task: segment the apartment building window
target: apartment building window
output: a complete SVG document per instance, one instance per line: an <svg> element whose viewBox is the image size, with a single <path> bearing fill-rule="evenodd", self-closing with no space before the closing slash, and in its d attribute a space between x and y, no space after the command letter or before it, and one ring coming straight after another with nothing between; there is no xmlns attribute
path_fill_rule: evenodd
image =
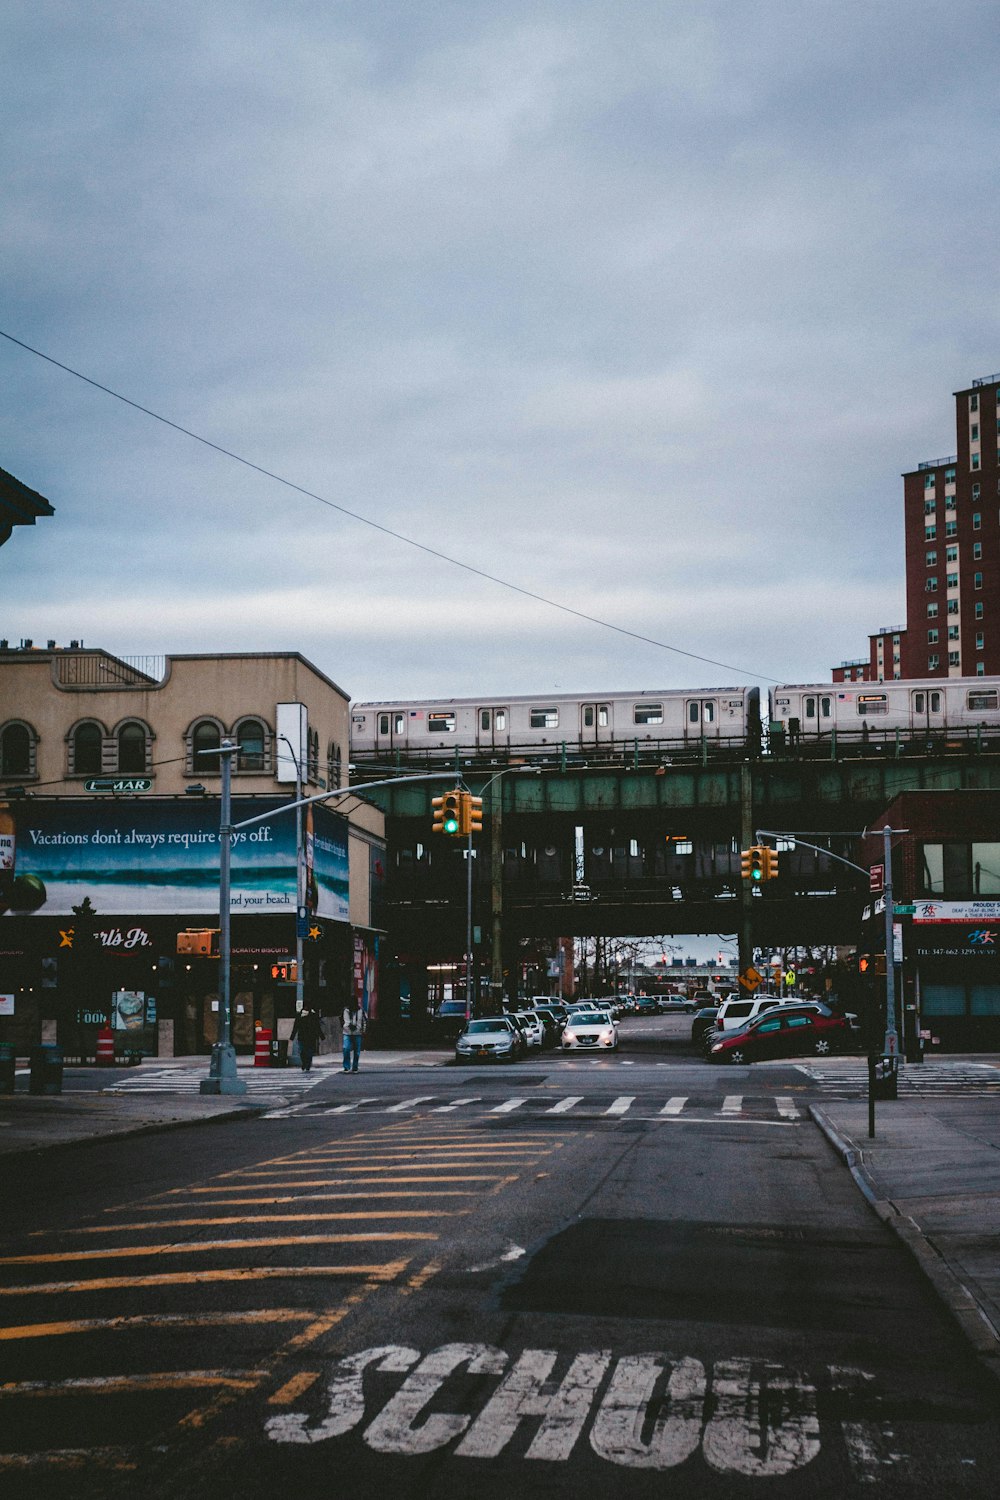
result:
<svg viewBox="0 0 1000 1500"><path fill-rule="evenodd" d="M932 541L936 539L936 524L933 524L925 526L925 541Z"/></svg>
<svg viewBox="0 0 1000 1500"><path fill-rule="evenodd" d="M981 542L975 542L973 545L973 560L981 560L982 556L982 546Z"/></svg>
<svg viewBox="0 0 1000 1500"><path fill-rule="evenodd" d="M937 618L939 607L937 602L929 602L927 606L927 618Z"/></svg>
<svg viewBox="0 0 1000 1500"><path fill-rule="evenodd" d="M953 520L946 521L945 531L946 537L952 537L957 535L957 521Z"/></svg>
<svg viewBox="0 0 1000 1500"><path fill-rule="evenodd" d="M935 488L935 476L932 472L925 475L925 490L930 490Z"/></svg>
<svg viewBox="0 0 1000 1500"><path fill-rule="evenodd" d="M946 547L946 562L950 564L958 562L958 547L956 545Z"/></svg>
<svg viewBox="0 0 1000 1500"><path fill-rule="evenodd" d="M973 500L978 500L980 497L981 487L979 483L973 483L971 492Z"/></svg>
<svg viewBox="0 0 1000 1500"><path fill-rule="evenodd" d="M978 652L984 650L984 632L977 632L975 638L975 648Z"/></svg>
<svg viewBox="0 0 1000 1500"><path fill-rule="evenodd" d="M937 628L932 628L927 630L927 638L928 644L937 644L939 639L939 632Z"/></svg>
<svg viewBox="0 0 1000 1500"><path fill-rule="evenodd" d="M978 393L970 395L969 402L969 408L970 412L978 411Z"/></svg>
<svg viewBox="0 0 1000 1500"><path fill-rule="evenodd" d="M948 652L948 661L950 666L958 666L960 663L960 651L956 650L953 650Z"/></svg>
<svg viewBox="0 0 1000 1500"><path fill-rule="evenodd" d="M981 530L981 513L975 512L972 517L972 526L973 530Z"/></svg>
<svg viewBox="0 0 1000 1500"><path fill-rule="evenodd" d="M926 566L931 567L937 565L937 554L936 550L931 550L926 552Z"/></svg>
<svg viewBox="0 0 1000 1500"><path fill-rule="evenodd" d="M971 425L970 432L970 440L974 442L979 440L979 425L977 423Z"/></svg>
<svg viewBox="0 0 1000 1500"><path fill-rule="evenodd" d="M959 584L959 577L958 573L950 573L946 575L946 587L949 589L958 588Z"/></svg>
<svg viewBox="0 0 1000 1500"><path fill-rule="evenodd" d="M959 615L959 599L952 599L947 602L947 613L950 615Z"/></svg>
<svg viewBox="0 0 1000 1500"><path fill-rule="evenodd" d="M975 572L973 578L973 586L975 590L981 590L983 586L983 576L981 572Z"/></svg>
<svg viewBox="0 0 1000 1500"><path fill-rule="evenodd" d="M932 654L928 656L928 671L934 671L938 669L939 665L939 656L936 654Z"/></svg>
<svg viewBox="0 0 1000 1500"><path fill-rule="evenodd" d="M980 454L977 452L971 455L971 467L974 471L980 469Z"/></svg>
<svg viewBox="0 0 1000 1500"><path fill-rule="evenodd" d="M960 637L960 626L956 624L948 627L948 640L958 640Z"/></svg>
<svg viewBox="0 0 1000 1500"><path fill-rule="evenodd" d="M984 607L982 602L976 602L975 607L975 619L980 620L984 618Z"/></svg>
<svg viewBox="0 0 1000 1500"><path fill-rule="evenodd" d="M956 478L956 470L953 466L945 470L945 483L954 483Z"/></svg>
<svg viewBox="0 0 1000 1500"><path fill-rule="evenodd" d="M931 577L926 580L925 587L925 591L930 592L936 592L938 586L936 577Z"/></svg>
<svg viewBox="0 0 1000 1500"><path fill-rule="evenodd" d="M925 499L924 506L924 511L925 515L934 515L936 511L936 499Z"/></svg>
<svg viewBox="0 0 1000 1500"><path fill-rule="evenodd" d="M984 663L980 661L976 663L976 675L982 676L985 675L984 668Z"/></svg>

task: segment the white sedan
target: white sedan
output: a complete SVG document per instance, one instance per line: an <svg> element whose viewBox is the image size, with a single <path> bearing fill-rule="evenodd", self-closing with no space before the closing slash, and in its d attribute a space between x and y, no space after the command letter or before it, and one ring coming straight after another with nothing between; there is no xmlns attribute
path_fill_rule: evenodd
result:
<svg viewBox="0 0 1000 1500"><path fill-rule="evenodd" d="M597 1050L602 1049L616 1051L619 1045L618 1028L615 1022L606 1012L594 1010L573 1013L568 1017L562 1036L561 1045L564 1050Z"/></svg>

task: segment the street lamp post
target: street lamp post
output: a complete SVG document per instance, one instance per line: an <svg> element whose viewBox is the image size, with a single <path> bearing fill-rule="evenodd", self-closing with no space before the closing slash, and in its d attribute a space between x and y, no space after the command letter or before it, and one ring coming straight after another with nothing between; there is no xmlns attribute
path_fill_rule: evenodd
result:
<svg viewBox="0 0 1000 1500"><path fill-rule="evenodd" d="M200 1093L205 1095L242 1094L247 1091L247 1084L237 1076L236 1055L232 1042L230 992L231 984L230 877L232 832L231 821L231 777L232 757L239 750L235 741L222 740L219 750L221 777L220 820L220 887L219 910L220 931L219 978L219 1033L211 1054L209 1076L200 1082Z"/></svg>
<svg viewBox="0 0 1000 1500"><path fill-rule="evenodd" d="M287 735L283 734L278 737L287 745L295 768L296 842L296 997L295 1004L296 1014L301 1013L304 1007L303 934L302 928L306 903L306 886L303 853L303 819L301 753L301 744L297 752Z"/></svg>

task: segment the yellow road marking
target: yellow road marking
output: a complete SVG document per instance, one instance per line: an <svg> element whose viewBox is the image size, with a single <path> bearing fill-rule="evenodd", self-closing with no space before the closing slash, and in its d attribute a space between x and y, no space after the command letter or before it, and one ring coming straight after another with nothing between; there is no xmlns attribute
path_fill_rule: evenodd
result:
<svg viewBox="0 0 1000 1500"><path fill-rule="evenodd" d="M87 1393L100 1395L198 1387L227 1387L243 1390L253 1389L267 1372L263 1370L236 1371L207 1370L179 1372L152 1372L144 1374L70 1378L60 1381L7 1382L0 1384L0 1396L33 1397Z"/></svg>
<svg viewBox="0 0 1000 1500"><path fill-rule="evenodd" d="M421 1290L426 1283L441 1270L442 1262L438 1260L432 1260L398 1288L401 1295L410 1295Z"/></svg>
<svg viewBox="0 0 1000 1500"><path fill-rule="evenodd" d="M253 1323L307 1322L312 1316L312 1310L281 1308L226 1313L184 1314L158 1314L79 1319L56 1322L0 1327L0 1341L60 1336L91 1332L124 1331L170 1327L197 1328L218 1325Z"/></svg>
<svg viewBox="0 0 1000 1500"><path fill-rule="evenodd" d="M303 1371L294 1377L268 1398L268 1404L273 1405L290 1404L313 1385L320 1377L321 1371Z"/></svg>
<svg viewBox="0 0 1000 1500"><path fill-rule="evenodd" d="M246 1281L340 1276L361 1277L371 1280L387 1282L397 1278L409 1263L408 1259L381 1264L266 1267L249 1267L172 1273L161 1273L130 1277L105 1277L54 1283L26 1284L0 1288L0 1297L126 1289L144 1287L193 1285L227 1281Z"/></svg>
<svg viewBox="0 0 1000 1500"><path fill-rule="evenodd" d="M71 1234L105 1234L146 1230L241 1224L341 1221L363 1221L375 1218L434 1218L460 1216L470 1213L471 1209L414 1209L385 1209L374 1212L352 1211L321 1213L238 1215L170 1219L140 1223L104 1224L57 1231L60 1235Z"/></svg>
<svg viewBox="0 0 1000 1500"><path fill-rule="evenodd" d="M418 1198L422 1200L433 1198L467 1198L473 1196L475 1189L456 1189L426 1190L411 1192L403 1190L392 1190L384 1192L311 1192L264 1196L221 1198L202 1200L196 1206L209 1206L214 1203L220 1206L293 1204L308 1201L345 1201L360 1200L371 1202L386 1198L391 1199ZM217 1189L197 1189L192 1191L199 1193L245 1193L249 1189L234 1187ZM165 1205L157 1202L149 1204L147 1209L142 1204L133 1206L133 1211L163 1212ZM40 1233L55 1234L65 1232L61 1230L40 1231ZM172 1204L165 1207L180 1206Z"/></svg>
<svg viewBox="0 0 1000 1500"><path fill-rule="evenodd" d="M36 1467L52 1467L72 1470L95 1467L99 1467L125 1471L135 1470L138 1466L137 1462L127 1455L129 1451L123 1448L105 1447L90 1449L70 1449L52 1450L36 1453L0 1453L0 1469L28 1469Z"/></svg>
<svg viewBox="0 0 1000 1500"><path fill-rule="evenodd" d="M29 1265L116 1258L139 1258L164 1254L197 1254L207 1252L271 1248L311 1244L344 1244L410 1240L437 1240L438 1234L421 1231L406 1232L394 1231L384 1233L372 1231L337 1235L313 1235L203 1241L192 1240L181 1244L159 1244L144 1246L106 1247L101 1249L43 1253L38 1255L7 1257L0 1259L0 1265Z"/></svg>

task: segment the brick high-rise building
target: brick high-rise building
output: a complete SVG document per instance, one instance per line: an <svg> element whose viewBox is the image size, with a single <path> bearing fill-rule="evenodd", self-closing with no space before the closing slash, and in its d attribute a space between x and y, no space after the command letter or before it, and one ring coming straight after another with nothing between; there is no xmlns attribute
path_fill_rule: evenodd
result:
<svg viewBox="0 0 1000 1500"><path fill-rule="evenodd" d="M903 476L908 630L904 648L904 677L997 675L1000 671L1000 469L998 463L1000 420L1000 374L993 374L956 393L956 451L954 456L923 463Z"/></svg>
<svg viewBox="0 0 1000 1500"><path fill-rule="evenodd" d="M975 379L969 388L955 392L956 426L955 454L921 463L904 475L904 527L907 627L880 631L870 637L870 661L847 662L831 670L833 680L877 680L1000 675L1000 373Z"/></svg>

